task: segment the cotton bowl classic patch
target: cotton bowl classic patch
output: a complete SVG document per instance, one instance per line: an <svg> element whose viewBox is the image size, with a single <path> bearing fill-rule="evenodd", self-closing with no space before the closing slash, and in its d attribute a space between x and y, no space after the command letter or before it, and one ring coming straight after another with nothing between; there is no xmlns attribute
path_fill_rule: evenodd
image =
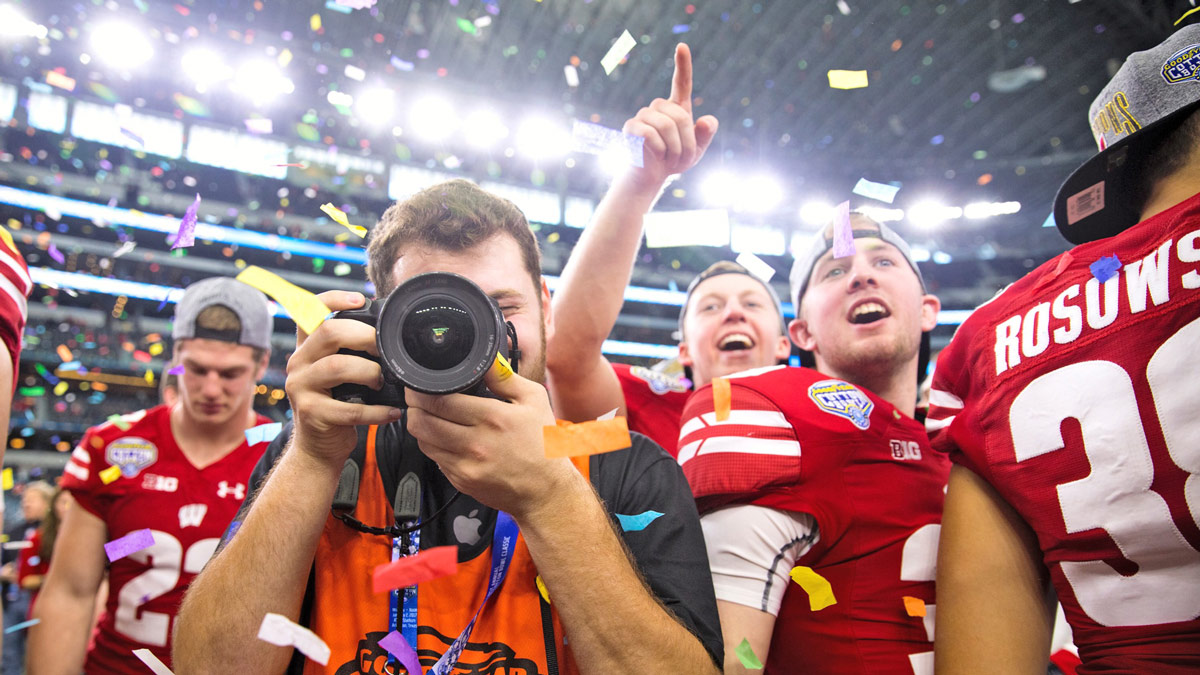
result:
<svg viewBox="0 0 1200 675"><path fill-rule="evenodd" d="M121 472L127 479L137 476L139 472L155 463L159 454L156 445L145 439L138 437L124 437L114 441L107 446L105 453L105 459L111 465L120 467Z"/></svg>
<svg viewBox="0 0 1200 675"><path fill-rule="evenodd" d="M640 366L635 366L630 368L630 374L647 382L652 392L661 395L671 391L682 393L688 391L687 386L678 378L674 377Z"/></svg>
<svg viewBox="0 0 1200 675"><path fill-rule="evenodd" d="M1161 73L1164 80L1169 84L1178 84L1189 79L1200 81L1200 44L1193 44L1185 47L1174 54L1163 64Z"/></svg>
<svg viewBox="0 0 1200 675"><path fill-rule="evenodd" d="M865 430L870 426L869 416L874 406L873 402L857 387L839 380L823 380L810 386L808 390L809 398L823 411L847 419L858 429Z"/></svg>

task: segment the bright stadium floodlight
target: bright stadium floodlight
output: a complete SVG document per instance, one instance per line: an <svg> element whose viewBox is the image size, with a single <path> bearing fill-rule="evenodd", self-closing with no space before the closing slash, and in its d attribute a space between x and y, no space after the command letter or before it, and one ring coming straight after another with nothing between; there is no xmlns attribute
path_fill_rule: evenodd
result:
<svg viewBox="0 0 1200 675"><path fill-rule="evenodd" d="M197 89L202 92L206 90L214 84L230 79L233 75L233 71L215 51L204 48L196 48L185 53L181 60L182 69L185 75L195 83Z"/></svg>
<svg viewBox="0 0 1200 675"><path fill-rule="evenodd" d="M905 216L904 209L881 207L869 205L865 205L854 209L879 223L897 222L903 220Z"/></svg>
<svg viewBox="0 0 1200 675"><path fill-rule="evenodd" d="M568 153L571 143L571 135L561 122L557 122L542 116L534 116L526 119L522 122L516 134L515 141L517 149L521 154L536 160L556 159L564 156Z"/></svg>
<svg viewBox="0 0 1200 675"><path fill-rule="evenodd" d="M964 207L963 212L964 217L968 219L981 219L1003 215L1009 215L1014 214L1020 211L1021 205L1019 201L1010 201L1006 202L977 202L968 204Z"/></svg>
<svg viewBox="0 0 1200 675"><path fill-rule="evenodd" d="M485 150L492 148L509 135L509 130L501 118L498 112L490 108L479 108L471 113L465 121L464 134L464 140L471 147L476 149Z"/></svg>
<svg viewBox="0 0 1200 675"><path fill-rule="evenodd" d="M32 37L40 39L45 38L49 30L44 26L28 19L18 8L10 4L2 4L0 8L0 38L9 37Z"/></svg>
<svg viewBox="0 0 1200 675"><path fill-rule="evenodd" d="M704 200L708 205L719 208L731 206L736 200L741 187L741 182L732 172L725 170L717 170L707 175L700 184L700 190Z"/></svg>
<svg viewBox="0 0 1200 675"><path fill-rule="evenodd" d="M234 91L249 99L256 105L264 105L283 95L292 93L294 89L294 83L280 69L273 61L267 60L250 61L238 69L231 86Z"/></svg>
<svg viewBox="0 0 1200 675"><path fill-rule="evenodd" d="M409 121L413 137L428 142L439 142L447 139L455 132L458 126L458 117L454 106L447 100L438 96L428 95L416 101L409 114Z"/></svg>
<svg viewBox="0 0 1200 675"><path fill-rule="evenodd" d="M799 217L802 223L813 228L818 228L823 226L833 217L834 211L834 206L826 202L820 201L809 201L802 205L799 211Z"/></svg>
<svg viewBox="0 0 1200 675"><path fill-rule="evenodd" d="M93 52L101 61L114 68L121 70L131 70L149 61L154 56L154 50L144 30L128 23L117 21L101 23L90 29L90 44Z"/></svg>
<svg viewBox="0 0 1200 675"><path fill-rule="evenodd" d="M389 88L382 86L377 86L362 90L354 100L354 110L358 119L367 126L376 129L381 129L392 123L396 109L396 101L393 91Z"/></svg>
<svg viewBox="0 0 1200 675"><path fill-rule="evenodd" d="M925 229L932 229L948 220L961 218L963 214L962 208L948 206L930 201L925 201L912 206L907 212L908 219L912 224Z"/></svg>
<svg viewBox="0 0 1200 675"><path fill-rule="evenodd" d="M742 180L736 202L739 210L756 213L768 213L772 211L784 200L784 190L779 180L772 176L764 174L758 174Z"/></svg>

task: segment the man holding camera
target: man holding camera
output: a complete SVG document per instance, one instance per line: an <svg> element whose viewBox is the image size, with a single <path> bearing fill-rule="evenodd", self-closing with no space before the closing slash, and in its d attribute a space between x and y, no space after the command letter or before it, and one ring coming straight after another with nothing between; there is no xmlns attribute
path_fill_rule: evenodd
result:
<svg viewBox="0 0 1200 675"><path fill-rule="evenodd" d="M482 380L495 398L457 393L437 397L405 388L406 408L336 399L332 389L349 382L379 390L384 383L374 327L358 320L330 319L300 343L288 366L287 390L294 411L293 430L280 436L256 472L261 485L238 517L218 554L192 588L181 612L175 652L176 672L376 673L383 669L398 637L414 649L422 667L442 674L488 662L514 672L715 672L723 654L698 517L679 467L647 439L635 434L631 448L580 459L547 459L542 428L556 424L542 381L546 332L551 320L548 290L540 276L540 255L524 216L511 204L459 179L431 187L390 208L371 236L368 271L381 299L416 274L451 271L468 278L493 299L515 331L522 354L517 375L499 359ZM408 554L446 544L457 546L457 573L399 591L373 593L371 569ZM329 645L332 655L325 667L254 637L268 611L305 624ZM359 309L365 301L358 293L330 292L320 296L332 310ZM516 545L503 545L506 531L514 533ZM340 351L368 352L368 359Z"/></svg>

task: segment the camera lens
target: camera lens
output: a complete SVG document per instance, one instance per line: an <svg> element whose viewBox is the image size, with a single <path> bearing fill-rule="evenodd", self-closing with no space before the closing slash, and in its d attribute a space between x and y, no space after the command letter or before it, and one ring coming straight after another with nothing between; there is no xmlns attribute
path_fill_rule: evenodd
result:
<svg viewBox="0 0 1200 675"><path fill-rule="evenodd" d="M424 368L437 371L448 370L458 365L471 353L475 340L475 329L468 311L458 303L444 296L437 298L429 298L415 305L404 319L401 329L402 340L406 351L415 363Z"/></svg>

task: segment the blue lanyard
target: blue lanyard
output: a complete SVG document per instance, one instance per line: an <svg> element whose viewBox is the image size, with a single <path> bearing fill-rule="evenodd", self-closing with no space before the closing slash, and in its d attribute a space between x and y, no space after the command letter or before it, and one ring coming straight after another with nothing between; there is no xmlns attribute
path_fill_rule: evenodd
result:
<svg viewBox="0 0 1200 675"><path fill-rule="evenodd" d="M390 593L390 625L393 630L398 630L409 644L415 647L417 636L417 586L413 585L400 589L393 589ZM420 540L420 532L418 528L409 534L409 544L403 556L411 556L419 552ZM401 556L402 541L400 537L395 537L393 541L392 560L396 562ZM409 527L415 525L417 521L407 521L402 526ZM388 661L395 661L394 656Z"/></svg>
<svg viewBox="0 0 1200 675"><path fill-rule="evenodd" d="M491 567L486 595L470 622L430 670L428 675L446 675L453 669L473 630L475 624L484 606L504 581L513 556L519 529L515 521L508 513L498 512L493 534ZM391 595L391 624L394 630L399 630L412 647L416 648L417 602L417 592L415 586L404 589L402 600L398 591L393 591ZM400 548L399 538L393 541L393 559L398 559ZM418 548L418 538L415 532L409 547L410 554ZM400 621L399 629L396 623L398 616Z"/></svg>

